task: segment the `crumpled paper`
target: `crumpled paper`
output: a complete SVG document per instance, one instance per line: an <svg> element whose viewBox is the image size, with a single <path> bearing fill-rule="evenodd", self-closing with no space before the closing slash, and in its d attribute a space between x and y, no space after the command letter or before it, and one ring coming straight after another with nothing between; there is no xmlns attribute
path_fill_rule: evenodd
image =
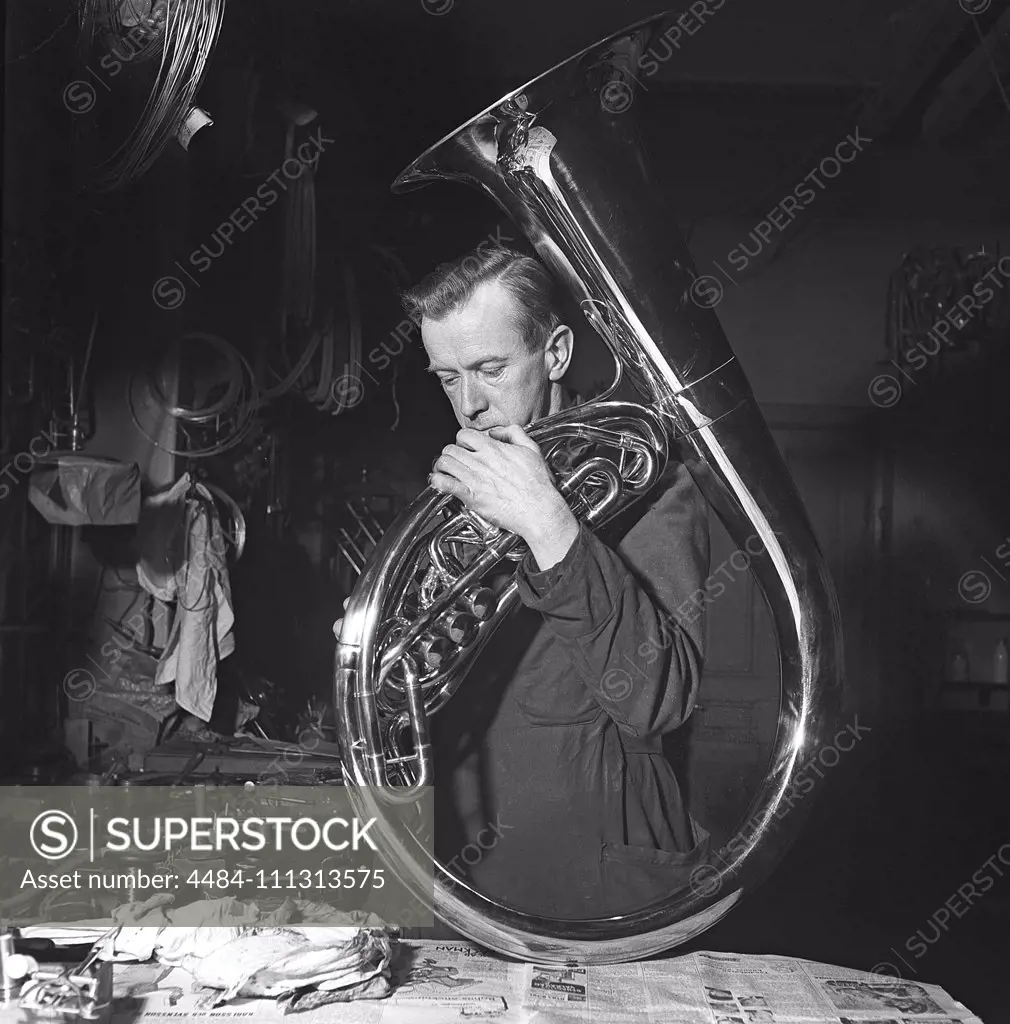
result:
<svg viewBox="0 0 1010 1024"><path fill-rule="evenodd" d="M285 1014L309 1011L333 1003L344 1003L356 1000L385 998L392 992L392 985L387 971L375 975L366 981L353 987L333 990L327 990L321 987L307 992L296 992L282 1001Z"/></svg>
<svg viewBox="0 0 1010 1024"><path fill-rule="evenodd" d="M259 998L279 998L312 988L322 991L351 990L363 986L377 976L387 976L392 952L390 937L383 930L343 929L344 934L321 943L312 941L305 933L287 929L241 935L205 956L191 969L198 984L224 990L211 1004L216 1007L236 997Z"/></svg>
<svg viewBox="0 0 1010 1024"><path fill-rule="evenodd" d="M306 899L289 897L270 911L260 907L259 903L231 897L197 900L179 907L173 906L176 897L171 893L158 893L144 901L126 903L115 908L112 913L113 922L122 927L122 933L128 935L139 932L149 937L156 931L173 927L224 926L269 928L288 927L298 929L300 925L314 925L313 934L317 936L333 918L333 906ZM343 916L348 919L348 925L335 931L342 932L347 928L383 928L385 923L375 913L349 909ZM150 951L140 959L149 959Z"/></svg>
<svg viewBox="0 0 1010 1024"><path fill-rule="evenodd" d="M123 926L116 941L116 948L126 951L129 942L139 942L139 952L150 949L141 959L148 959L152 954L158 936L166 932L171 933L172 927L181 928L183 932L209 926L219 929L227 927L248 927L256 924L265 925L284 922L263 921L257 903L247 903L232 897L209 900L198 900L180 907L173 907L175 896L170 893L157 893L146 901L127 903L112 911L113 922Z"/></svg>
<svg viewBox="0 0 1010 1024"><path fill-rule="evenodd" d="M122 925L102 946L99 958L118 962L144 962L155 957L168 963L177 963L179 957L204 955L245 932L249 926L244 919L248 912L243 904L237 904L243 910L237 918L232 912L237 902L233 898L200 901L172 911L168 906L174 898L171 894L158 894L147 901L127 904L113 911L113 920Z"/></svg>
<svg viewBox="0 0 1010 1024"><path fill-rule="evenodd" d="M228 898L204 900L174 910L170 908L171 894L159 894L142 903L128 904L115 912L125 924L104 943L99 958L118 962L156 960L188 971L201 986L222 991L207 1004L210 1009L238 997L283 999L286 1013L299 1012L329 1003L386 997L392 989L389 982L392 942L386 929L354 927L264 927L255 905Z"/></svg>

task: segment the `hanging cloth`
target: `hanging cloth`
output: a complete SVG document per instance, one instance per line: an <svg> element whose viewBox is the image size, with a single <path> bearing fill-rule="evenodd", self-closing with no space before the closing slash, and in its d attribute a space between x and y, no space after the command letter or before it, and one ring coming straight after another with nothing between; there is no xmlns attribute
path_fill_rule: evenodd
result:
<svg viewBox="0 0 1010 1024"><path fill-rule="evenodd" d="M211 493L185 474L172 488L143 502L138 532L142 554L137 564L137 578L146 591L161 600L176 602L176 614L156 672L156 684L175 682L175 703L204 722L210 721L217 690L217 663L235 651L234 619L223 532Z"/></svg>

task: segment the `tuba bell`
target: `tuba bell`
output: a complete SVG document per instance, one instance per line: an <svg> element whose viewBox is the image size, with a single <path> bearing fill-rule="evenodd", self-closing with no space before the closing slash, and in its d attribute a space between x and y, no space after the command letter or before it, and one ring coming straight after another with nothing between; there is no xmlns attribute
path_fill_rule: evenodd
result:
<svg viewBox="0 0 1010 1024"><path fill-rule="evenodd" d="M481 894L448 872L433 859L409 833L381 825L382 856L413 896L449 926L499 953L537 962L611 963L641 959L688 941L718 921L775 865L799 829L807 805L793 810L784 801L804 763L830 736L841 704L841 631L836 595L804 507L699 279L661 190L654 186L628 110L636 81L630 70L665 23L663 14L638 23L588 48L501 99L425 152L395 180L394 192L436 181L464 181L485 193L515 221L546 265L568 289L615 357L615 380L599 399L541 420L530 430L577 516L596 529L647 492L675 453L739 547L759 541L751 566L771 612L780 655L782 699L769 769L736 835L693 871L691 884L636 912L598 920L560 921L521 913ZM433 781L428 719L453 696L490 636L518 604L517 582L495 589L487 581L526 552L522 540L485 522L452 497L428 488L406 509L379 542L347 604L335 658L334 695L346 783L356 812L381 816L383 804L410 804ZM637 402L615 398L619 386L632 388Z"/></svg>

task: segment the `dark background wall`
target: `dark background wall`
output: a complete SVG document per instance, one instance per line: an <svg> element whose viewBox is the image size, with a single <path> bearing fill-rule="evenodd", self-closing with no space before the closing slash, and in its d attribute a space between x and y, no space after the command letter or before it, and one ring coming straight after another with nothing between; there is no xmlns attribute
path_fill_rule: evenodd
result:
<svg viewBox="0 0 1010 1024"><path fill-rule="evenodd" d="M1006 398L993 374L907 381L889 366L884 333L889 275L914 244L993 249L1006 241L1010 216L1004 180L1009 113L985 66L970 90L961 81L985 57L978 40L990 31L998 47L1005 11L996 3L976 20L949 4L803 4L772 0L762 4L717 6L642 87L634 103L657 182L677 211L700 273L710 272L839 140L856 130L869 142L789 228L727 284L717 312L761 402L789 428L844 421L866 467L864 521L842 547L865 546L854 566L890 551L897 606L909 615L883 631L889 684L870 670L850 683L860 702L876 707L930 699L926 676L942 671L944 653L914 641L949 605L949 591L979 552L996 550L1007 528L992 471L1004 447L983 413ZM517 234L482 197L449 184L394 198L388 183L416 153L506 90L617 26L607 4L581 5L577 19L560 4L541 9L457 3L437 17L419 3L381 17L367 4L273 4L265 1L230 10L198 101L216 118L186 154L174 141L147 174L120 191L98 193L86 187L88 167L113 150L140 112L152 68L126 59L113 71L96 51L83 69L74 59L75 25L58 4L12 5L8 29L5 230L7 303L14 337L6 367L14 380L32 346L50 376L81 365L92 316L99 313L86 396L95 424L87 452L138 462L148 490L166 486L185 467L137 430L126 397L130 376L156 362L183 330L218 333L246 355L276 357L275 313L280 284L281 205L269 209L201 272L181 278L192 251L221 245L214 232L281 164L285 129L277 105L298 101L318 111L312 126L327 140L316 174L319 305L343 303L342 265L353 267L363 311L363 352L390 343L401 317L388 257L392 252L408 280L488 236ZM429 462L452 431L452 420L426 374L416 339L363 382L364 400L344 416L327 416L294 399L269 409L270 426L283 431L289 522L282 542L266 519L264 494L247 495L251 525L250 564L268 549L260 574L288 572L294 556L317 641L302 633L279 644L290 656L274 670L286 674L317 643L321 651L295 671L301 687L316 688L327 642L323 624L337 615L346 582L329 575L328 526L310 481L321 472L335 501L349 480L403 501L419 487ZM607 374L600 344L584 329L574 380L585 388ZM253 606L247 612L254 649L288 616ZM7 448L14 451L44 420L14 415L6 405ZM140 403L145 429L167 448L179 442L172 423ZM880 409L870 389L883 373L905 388L897 404ZM165 275L177 276L187 292L179 304L155 301ZM85 543L76 554L85 581L97 563ZM994 576L992 613L1004 611L1007 596ZM628 4L619 21L651 13L645 4ZM235 465L217 462L211 470L227 483ZM814 458L825 480L832 479L832 460ZM987 633L973 661L984 664Z"/></svg>

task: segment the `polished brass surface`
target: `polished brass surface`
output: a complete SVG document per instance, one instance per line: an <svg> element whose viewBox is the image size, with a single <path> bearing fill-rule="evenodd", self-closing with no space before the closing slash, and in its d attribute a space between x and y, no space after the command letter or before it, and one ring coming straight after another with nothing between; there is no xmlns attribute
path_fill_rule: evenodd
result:
<svg viewBox="0 0 1010 1024"><path fill-rule="evenodd" d="M681 944L711 926L772 868L800 826L806 807L791 808L783 801L801 767L830 737L839 706L842 675L840 622L835 594L807 515L714 311L698 301L692 262L664 193L654 184L635 132L633 103L614 104L614 96L632 96L637 81L629 71L666 24L662 15L632 26L584 51L500 100L424 153L394 183L398 192L432 181L461 181L476 187L507 212L579 303L589 322L613 350L617 370L613 386L599 399L543 420L532 431L578 517L597 528L646 492L672 457L682 460L739 547L745 551L773 616L781 663L781 703L771 767L736 835L695 872L692 883L650 906L603 921L556 921L516 912L467 887L436 864L435 914L450 926L501 953L539 962L614 962L638 959ZM360 813L381 814L383 802L410 802L420 787L434 783L427 722L460 687L474 658L518 601L515 579L494 590L493 581L525 551L520 539L492 527L450 498L430 489L421 494L385 534L361 576L346 610L336 656L335 697L348 782L360 785ZM424 899L426 864L411 836L384 829L382 837L389 864L420 899ZM636 403L615 400L621 379L633 387Z"/></svg>

